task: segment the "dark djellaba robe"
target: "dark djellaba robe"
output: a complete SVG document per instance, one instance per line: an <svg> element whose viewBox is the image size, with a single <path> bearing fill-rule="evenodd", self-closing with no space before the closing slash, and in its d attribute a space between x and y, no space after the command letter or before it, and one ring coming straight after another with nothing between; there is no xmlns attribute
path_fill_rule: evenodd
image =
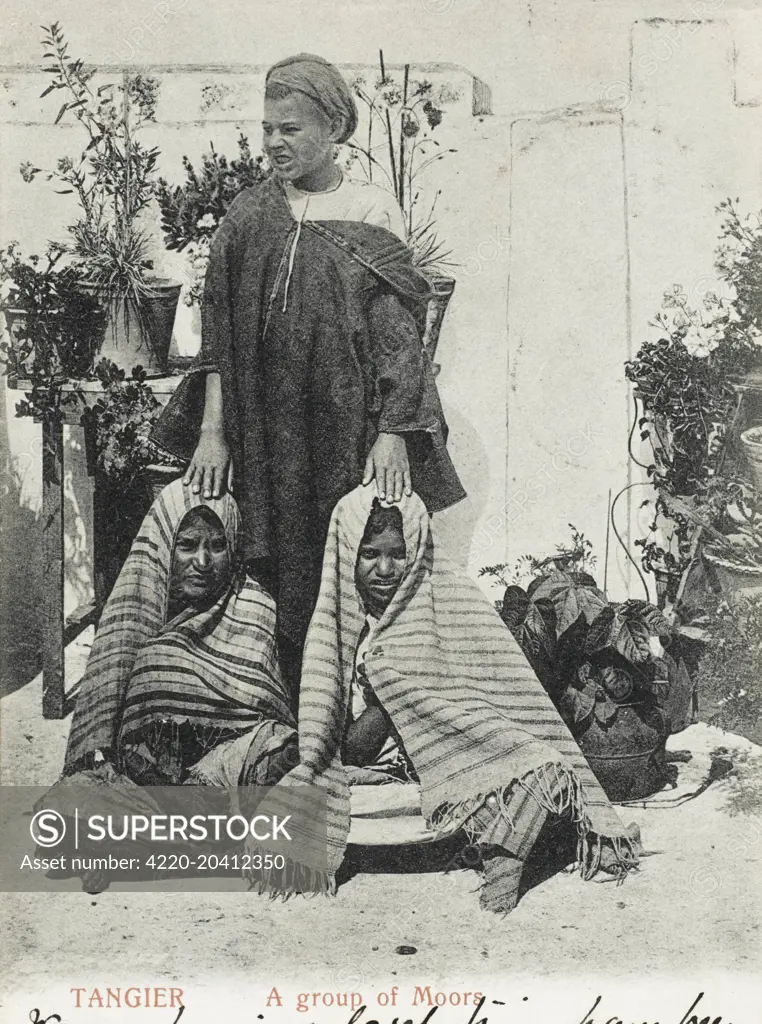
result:
<svg viewBox="0 0 762 1024"><path fill-rule="evenodd" d="M379 431L405 436L413 486L432 513L444 509L466 496L445 447L447 432L429 358L420 341L429 291L427 280L412 267L409 250L387 229L359 222L304 220L299 227L278 181L271 179L237 196L213 239L202 307L202 347L198 359L164 411L151 436L158 445L184 460L190 459L198 441L203 410L206 372L217 371L221 377L225 431L234 467L236 495L243 519L243 556L251 569L272 580L278 611L278 634L300 650L318 594L324 546L331 513L338 500L361 483L365 461Z"/></svg>

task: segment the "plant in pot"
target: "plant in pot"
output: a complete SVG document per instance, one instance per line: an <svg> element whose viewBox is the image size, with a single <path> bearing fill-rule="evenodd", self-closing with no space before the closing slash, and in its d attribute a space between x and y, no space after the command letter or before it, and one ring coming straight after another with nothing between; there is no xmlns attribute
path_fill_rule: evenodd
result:
<svg viewBox="0 0 762 1024"><path fill-rule="evenodd" d="M137 366L129 374L108 359L101 359L93 370L102 390L93 404L85 406L82 421L89 446L88 460L96 481L94 511L104 548L96 568L98 593L105 594L109 592L127 555L145 514L155 498L158 490L183 470L171 466L153 467L154 453L149 440L150 431L158 416L161 407L146 380L146 372Z"/></svg>
<svg viewBox="0 0 762 1024"><path fill-rule="evenodd" d="M639 427L641 439L651 445L652 461L643 464L630 452L631 456L646 472L658 496L685 499L701 498L722 462L726 436L736 399L735 384L758 363L762 338L758 283L762 276L762 230L759 218L741 218L735 204L729 199L718 207L724 218L715 264L718 278L728 284L733 297L721 297L709 290L695 303L678 284L664 294L663 310L653 322L661 337L644 342L635 358L626 364L625 373L634 386L636 414L631 434ZM664 504L657 501L648 534L640 544L645 571L659 571L666 586L675 586L689 561L694 530L688 521L672 518Z"/></svg>
<svg viewBox="0 0 762 1024"><path fill-rule="evenodd" d="M720 589L727 603L732 606L741 600L762 595L762 495L749 486L747 481L730 477L717 477L711 482L704 500L690 503L672 499L678 511L691 519L696 527L702 528L703 556L716 577Z"/></svg>
<svg viewBox="0 0 762 1024"><path fill-rule="evenodd" d="M762 492L762 424L757 424L740 433L740 439L744 452L746 462L753 486L757 492Z"/></svg>
<svg viewBox="0 0 762 1024"><path fill-rule="evenodd" d="M8 339L3 351L5 371L14 384L20 380L41 384L85 375L91 366L103 331L104 317L100 305L80 289L74 268L61 263L65 250L60 244L49 243L44 256L23 256L16 241L0 250L0 305L5 317Z"/></svg>
<svg viewBox="0 0 762 1024"><path fill-rule="evenodd" d="M62 246L51 243L43 257L35 255L23 257L15 241L0 251L0 288L8 338L0 346L0 359L3 371L12 387L24 386L24 397L16 403L16 416L30 418L43 425L42 436L45 444L42 463L43 478L48 482L57 483L57 451L54 445L67 408L74 408L79 400L78 390L64 387L71 377L80 377L91 364L102 335L104 316L99 303L80 290L70 267L60 266L63 253Z"/></svg>
<svg viewBox="0 0 762 1024"><path fill-rule="evenodd" d="M734 293L733 308L741 330L755 329L762 333L762 213L741 215L738 208L739 198L725 200L719 204L718 210L724 217L719 244L716 253L716 268L719 274L732 288Z"/></svg>
<svg viewBox="0 0 762 1024"><path fill-rule="evenodd" d="M386 67L382 50L379 56L379 77L370 85L362 74L351 83L365 115L364 123L348 146L347 171L369 182L383 187L393 194L401 209L414 264L429 280L432 292L427 313L424 344L433 360L446 309L455 287L455 281L447 271L454 266L450 251L439 236L436 220L436 205L440 191L427 201L420 186L425 170L456 150L440 146L436 133L444 118L446 105L457 98L457 93L445 84L437 88L427 79L418 80L410 78L410 66L406 64L400 76L396 76Z"/></svg>
<svg viewBox="0 0 762 1024"><path fill-rule="evenodd" d="M156 195L161 213L161 224L167 249L186 252L190 267L191 279L183 294L183 301L190 306L201 306L204 278L208 262L211 240L219 224L232 202L243 189L254 186L269 175L262 155L253 157L247 136L240 134L238 140L238 156L230 160L224 155L217 152L211 142L209 152L202 154L200 169L196 170L188 157L182 157L186 178L182 184L172 186L163 177L158 180Z"/></svg>
<svg viewBox="0 0 762 1024"><path fill-rule="evenodd" d="M60 184L59 193L76 195L81 215L68 229L72 239L66 248L81 279L82 288L97 297L108 313L108 323L100 353L129 371L139 363L150 373L164 373L181 284L153 276L152 239L140 220L154 198L157 185L156 167L158 148L146 148L140 141L140 130L155 119L157 80L138 74L126 74L121 84L107 83L95 88L92 82L95 71L69 56L68 46L58 23L47 28L43 41L45 69L52 77L42 96L60 92L64 98L55 123L67 115L81 125L86 141L77 157L63 156L48 173L26 161L21 167L22 176L30 183L41 173Z"/></svg>
<svg viewBox="0 0 762 1024"><path fill-rule="evenodd" d="M499 611L578 743L607 794L614 800L639 799L660 789L675 773L666 762L665 745L668 735L685 727L692 713L693 689L684 661L672 657L668 650L674 630L657 607L643 601L610 602L587 572L552 569L534 577L526 589L516 585L507 586Z"/></svg>

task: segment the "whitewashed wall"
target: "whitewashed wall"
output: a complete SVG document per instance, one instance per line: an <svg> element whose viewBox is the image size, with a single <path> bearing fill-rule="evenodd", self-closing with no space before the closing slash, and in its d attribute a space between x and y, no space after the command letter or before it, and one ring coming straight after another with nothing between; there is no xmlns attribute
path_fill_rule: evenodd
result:
<svg viewBox="0 0 762 1024"><path fill-rule="evenodd" d="M468 570L525 553L547 554L574 523L593 539L602 575L608 496L633 480L625 450L631 403L621 367L645 337L664 290L679 281L695 296L709 290L719 221L714 208L726 195L739 196L746 210L762 206L762 17L754 5L708 0L677 3L534 0L509 6L478 0L424 0L418 3L350 3L318 16L305 5L243 5L183 0L104 3L40 0L32 18L26 10L7 14L0 67L0 222L3 240L18 238L26 248L62 235L73 210L41 183L25 186L16 170L23 159L43 165L76 148L75 128L50 125L56 106L40 100L38 24L58 19L71 40L72 52L105 68L127 62L142 65L161 79L161 100L152 140L162 147L162 172L177 178L183 153L196 160L209 142L230 153L241 129L256 147L263 68L290 51L311 50L345 65L373 68L379 46L391 63L453 63L440 74L461 89L438 136L459 151L437 166L427 187L441 187L440 224L460 263L457 288L440 343L440 388L451 426L453 454L471 498L444 516L443 527ZM34 425L13 419L11 400L2 429L18 477L5 488L19 528L10 530L26 573L27 616L38 594L40 446ZM90 569L88 490L77 430L68 441L67 605L87 597ZM637 592L625 559L613 542L607 578L613 596ZM617 510L620 528L630 542L638 535L638 490ZM472 73L492 88L492 114L474 116ZM176 325L176 345L191 346L191 320L184 310Z"/></svg>

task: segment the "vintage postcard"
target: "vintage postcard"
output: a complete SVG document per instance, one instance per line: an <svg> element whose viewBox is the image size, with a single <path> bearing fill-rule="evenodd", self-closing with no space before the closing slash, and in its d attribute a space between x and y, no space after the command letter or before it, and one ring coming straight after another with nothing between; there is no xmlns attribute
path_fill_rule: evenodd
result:
<svg viewBox="0 0 762 1024"><path fill-rule="evenodd" d="M762 1018L762 6L753 0L360 0L59 2L7 0L0 54L0 216L2 587L0 591L0 903L3 1024L210 1024L754 1024Z"/></svg>

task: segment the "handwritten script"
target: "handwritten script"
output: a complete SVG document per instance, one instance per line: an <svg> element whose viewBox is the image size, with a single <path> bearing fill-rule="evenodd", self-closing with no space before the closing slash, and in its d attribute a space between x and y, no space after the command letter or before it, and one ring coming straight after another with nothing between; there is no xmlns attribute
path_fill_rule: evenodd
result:
<svg viewBox="0 0 762 1024"><path fill-rule="evenodd" d="M57 1013L53 1013L45 1017L41 1016L39 1008L34 1008L29 1013L29 1019L32 1024L65 1024L62 1017ZM168 1024L177 1024L183 1014L185 1007L181 1005L173 1021Z"/></svg>
<svg viewBox="0 0 762 1024"><path fill-rule="evenodd" d="M603 996L596 996L589 1010L579 1020L569 1017L569 1024L733 1024L721 1015L704 1014L703 1010L698 1009L700 1004L704 1001L705 993L700 991L679 1020L647 1021L640 1016L634 1017L629 1013L622 1014L610 1012L602 1006ZM479 1016L488 1000L483 994L466 1024L491 1024L486 1014ZM379 1024L378 1020L365 1016L368 1007L364 1005L358 1008L349 1019L348 1024ZM420 1024L429 1024L440 1006L433 1006L422 1019ZM390 1024L414 1024L414 1020L395 1017ZM494 1006L505 1006L504 1002L497 1000L489 1000Z"/></svg>

